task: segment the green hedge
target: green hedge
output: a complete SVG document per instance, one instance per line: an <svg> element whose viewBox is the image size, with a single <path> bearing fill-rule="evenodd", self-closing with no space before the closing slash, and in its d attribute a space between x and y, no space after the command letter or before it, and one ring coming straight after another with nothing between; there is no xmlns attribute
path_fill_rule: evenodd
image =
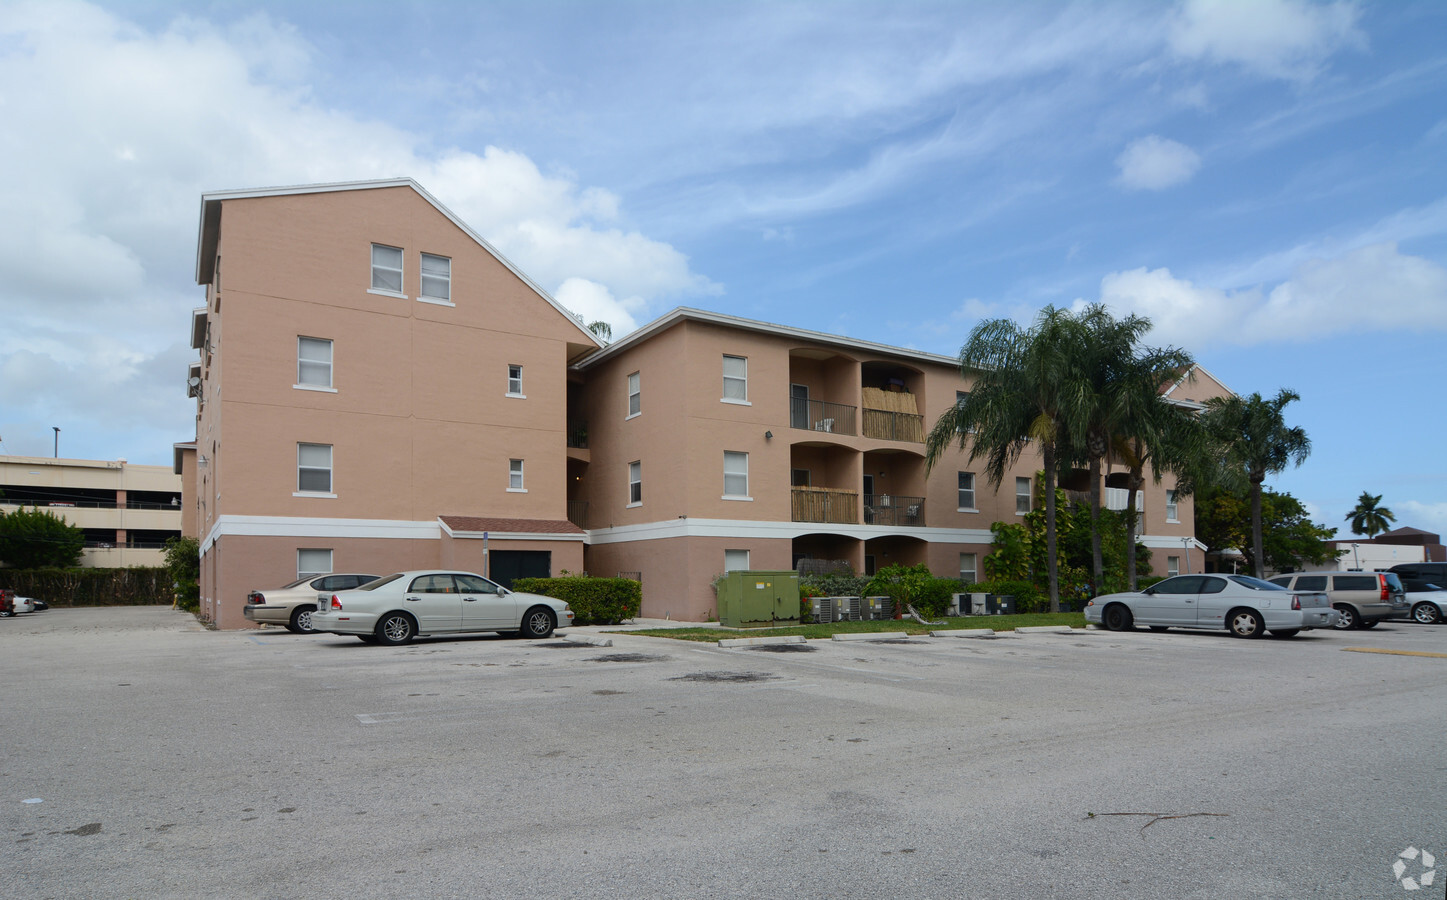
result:
<svg viewBox="0 0 1447 900"><path fill-rule="evenodd" d="M78 568L0 569L0 586L12 590L19 595L42 599L53 607L153 605L172 605L173 599L172 578L164 567L134 567L121 569L107 568Z"/></svg>
<svg viewBox="0 0 1447 900"><path fill-rule="evenodd" d="M641 583L633 580L622 578L599 578L579 576L549 578L521 578L514 581L513 590L538 594L567 602L575 614L574 625L616 625L637 615L641 604Z"/></svg>

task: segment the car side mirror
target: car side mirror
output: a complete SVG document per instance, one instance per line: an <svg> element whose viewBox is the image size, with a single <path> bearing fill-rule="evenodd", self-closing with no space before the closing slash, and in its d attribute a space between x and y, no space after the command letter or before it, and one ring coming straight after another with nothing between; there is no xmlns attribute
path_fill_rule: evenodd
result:
<svg viewBox="0 0 1447 900"><path fill-rule="evenodd" d="M512 593L508 588L498 585L498 594L501 598L507 596Z"/></svg>
<svg viewBox="0 0 1447 900"><path fill-rule="evenodd" d="M1152 596L1156 595L1156 591L1154 587L1147 587L1143 592L1144 594Z"/></svg>

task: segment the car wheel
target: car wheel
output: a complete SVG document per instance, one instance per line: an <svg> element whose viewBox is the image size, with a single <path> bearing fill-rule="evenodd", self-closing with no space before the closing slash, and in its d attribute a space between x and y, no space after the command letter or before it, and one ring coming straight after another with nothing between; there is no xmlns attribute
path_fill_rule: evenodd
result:
<svg viewBox="0 0 1447 900"><path fill-rule="evenodd" d="M1124 631L1133 629L1133 618L1129 609L1121 604L1114 604L1106 608L1103 617L1103 623L1108 630L1117 631Z"/></svg>
<svg viewBox="0 0 1447 900"><path fill-rule="evenodd" d="M1434 604L1429 602L1421 602L1412 608L1412 618L1417 622L1423 624L1435 624L1441 621L1442 617L1440 609Z"/></svg>
<svg viewBox="0 0 1447 900"><path fill-rule="evenodd" d="M291 632L297 634L311 634L316 633L316 629L312 627L312 614L316 611L314 606L300 606L294 610L286 627Z"/></svg>
<svg viewBox="0 0 1447 900"><path fill-rule="evenodd" d="M555 626L555 620L553 612L545 607L540 606L529 609L523 620L521 634L524 638L536 639L547 638L553 633Z"/></svg>
<svg viewBox="0 0 1447 900"><path fill-rule="evenodd" d="M416 635L416 626L414 621L407 613L393 612L383 616L376 626L375 636L378 643L395 646L405 644L411 641Z"/></svg>
<svg viewBox="0 0 1447 900"><path fill-rule="evenodd" d="M1243 638L1257 638L1265 631L1264 622L1259 613L1248 609L1237 609L1232 612L1228 619L1229 630L1233 636Z"/></svg>
<svg viewBox="0 0 1447 900"><path fill-rule="evenodd" d="M1294 637L1299 634L1300 629L1278 629L1270 632L1272 637L1285 639Z"/></svg>
<svg viewBox="0 0 1447 900"><path fill-rule="evenodd" d="M1334 607L1339 613L1339 618L1337 622L1333 627L1338 630L1351 630L1358 627L1360 620L1354 608L1346 604L1342 604Z"/></svg>

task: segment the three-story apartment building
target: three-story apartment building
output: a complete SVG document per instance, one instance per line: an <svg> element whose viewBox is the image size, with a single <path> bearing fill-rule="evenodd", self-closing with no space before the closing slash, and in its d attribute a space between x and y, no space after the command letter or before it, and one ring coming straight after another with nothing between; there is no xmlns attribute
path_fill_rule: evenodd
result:
<svg viewBox="0 0 1447 900"><path fill-rule="evenodd" d="M677 309L605 348L585 327L415 183L399 180L204 195L196 280L207 288L207 305L194 313L191 391L199 403L191 495L203 549L203 612L224 627L241 627L245 593L313 572L393 570L436 565L483 571L506 584L516 575L579 571L641 578L644 615L702 620L714 612L713 577L728 569L793 569L802 559L841 560L865 574L885 565L926 563L939 575L981 578L993 521L1014 521L1030 511L1039 459L1024 458L997 488L960 451L926 467L924 438L936 419L970 389L953 358L692 309ZM1155 548L1155 571L1199 571L1204 548L1193 539L1189 498L1176 502L1169 479L1142 491L1142 542ZM1173 400L1189 404L1226 390L1204 373L1170 388Z"/></svg>

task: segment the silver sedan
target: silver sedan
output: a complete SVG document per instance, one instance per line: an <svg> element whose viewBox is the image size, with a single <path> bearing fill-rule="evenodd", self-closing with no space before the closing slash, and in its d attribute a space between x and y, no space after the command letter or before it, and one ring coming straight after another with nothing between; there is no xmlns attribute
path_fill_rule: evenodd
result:
<svg viewBox="0 0 1447 900"><path fill-rule="evenodd" d="M1141 624L1159 632L1171 627L1217 630L1224 629L1236 637L1255 638L1269 630L1274 637L1289 638L1306 629L1331 627L1336 615L1325 593L1292 591L1250 576L1221 574L1175 575L1141 591L1104 595L1091 600L1084 610L1086 621L1118 632Z"/></svg>
<svg viewBox="0 0 1447 900"><path fill-rule="evenodd" d="M397 572L355 589L332 594L311 617L311 626L319 632L355 635L365 642L398 645L410 642L415 636L480 632L498 632L545 639L557 628L571 624L575 615L566 602L535 594L514 592L474 573L439 570Z"/></svg>

